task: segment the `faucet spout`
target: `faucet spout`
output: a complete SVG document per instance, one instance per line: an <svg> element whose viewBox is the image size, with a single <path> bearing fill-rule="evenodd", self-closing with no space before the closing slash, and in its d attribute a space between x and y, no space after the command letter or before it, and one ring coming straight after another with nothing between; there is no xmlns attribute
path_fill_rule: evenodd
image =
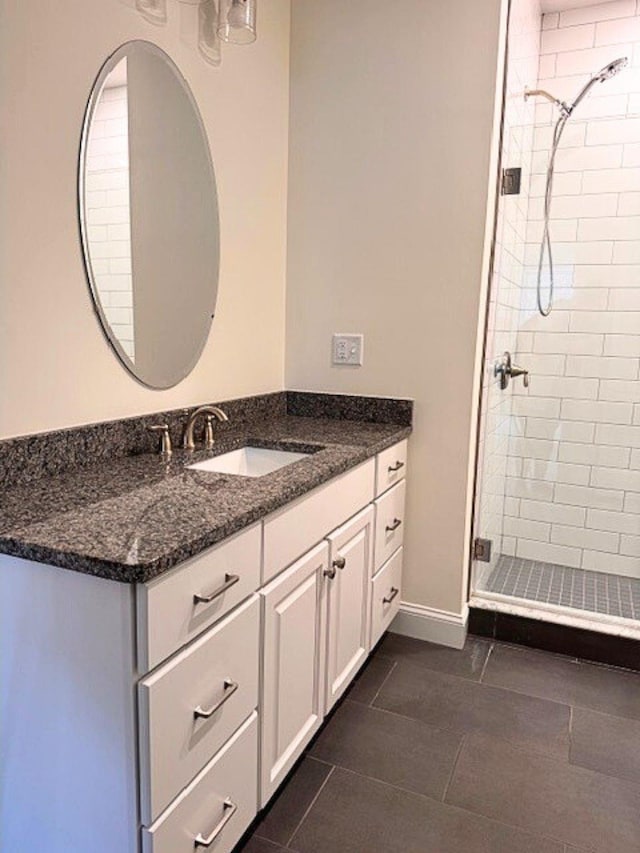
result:
<svg viewBox="0 0 640 853"><path fill-rule="evenodd" d="M195 425L200 415L204 415L206 419L205 434L205 448L210 449L214 443L212 424L213 417L222 422L228 422L228 417L224 411L217 406L211 405L203 405L190 414L186 423L183 441L183 447L187 450L194 450L195 446L194 435Z"/></svg>

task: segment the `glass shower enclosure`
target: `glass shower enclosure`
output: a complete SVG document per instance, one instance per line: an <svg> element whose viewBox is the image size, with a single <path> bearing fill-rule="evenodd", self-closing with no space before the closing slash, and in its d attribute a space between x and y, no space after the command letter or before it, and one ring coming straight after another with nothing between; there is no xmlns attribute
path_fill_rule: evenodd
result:
<svg viewBox="0 0 640 853"><path fill-rule="evenodd" d="M631 4L576 5L559 12L539 0L511 0L501 156L504 179L498 208L484 359L470 599L472 606L503 611L640 638L640 12Z"/></svg>

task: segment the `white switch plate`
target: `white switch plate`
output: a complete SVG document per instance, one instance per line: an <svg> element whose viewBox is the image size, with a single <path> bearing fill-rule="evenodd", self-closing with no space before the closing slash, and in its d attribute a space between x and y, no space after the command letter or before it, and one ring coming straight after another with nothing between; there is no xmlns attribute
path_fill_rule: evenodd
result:
<svg viewBox="0 0 640 853"><path fill-rule="evenodd" d="M344 333L337 333L333 335L332 356L332 363L335 365L340 365L361 366L363 362L363 342L364 338L362 334Z"/></svg>

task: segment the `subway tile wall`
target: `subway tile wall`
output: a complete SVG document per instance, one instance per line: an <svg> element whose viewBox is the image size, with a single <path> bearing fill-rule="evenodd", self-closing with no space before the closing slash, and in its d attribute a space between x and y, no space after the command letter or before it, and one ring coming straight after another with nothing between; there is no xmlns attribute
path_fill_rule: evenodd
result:
<svg viewBox="0 0 640 853"><path fill-rule="evenodd" d="M518 383L512 394L502 551L519 557L640 578L640 3L635 0L613 0L602 4L543 16L537 86L570 103L593 73L615 58L628 55L631 66L618 76L595 87L569 120L557 159L551 229L556 269L555 305L551 316L543 319L536 311L536 270L542 226L544 185L556 108L541 99L536 103L530 187L515 361L532 371L528 392ZM536 80L533 76L523 83L533 89Z"/></svg>
<svg viewBox="0 0 640 853"><path fill-rule="evenodd" d="M104 89L95 109L87 149L87 168L85 192L88 223L88 237L94 278L106 319L124 350L131 359L135 361L134 330L134 318L130 224L128 125L128 102L126 84Z"/></svg>

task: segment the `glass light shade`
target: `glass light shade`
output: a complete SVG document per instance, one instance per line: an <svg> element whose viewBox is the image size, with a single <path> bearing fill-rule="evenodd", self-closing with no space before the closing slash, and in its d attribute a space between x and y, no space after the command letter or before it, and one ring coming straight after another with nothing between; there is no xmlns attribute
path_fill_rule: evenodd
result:
<svg viewBox="0 0 640 853"><path fill-rule="evenodd" d="M220 39L226 42L240 44L249 44L256 40L256 12L257 0L219 0L218 29L218 35Z"/></svg>

